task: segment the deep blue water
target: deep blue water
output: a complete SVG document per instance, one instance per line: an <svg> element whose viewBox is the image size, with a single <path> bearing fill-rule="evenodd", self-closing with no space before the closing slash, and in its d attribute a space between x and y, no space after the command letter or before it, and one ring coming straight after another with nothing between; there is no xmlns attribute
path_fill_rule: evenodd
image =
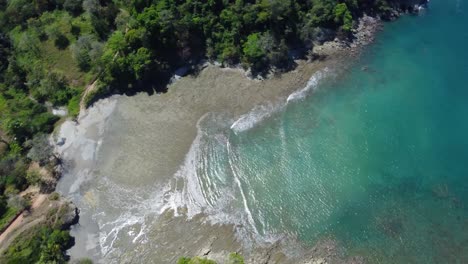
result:
<svg viewBox="0 0 468 264"><path fill-rule="evenodd" d="M205 158L209 168L201 167L199 173L206 197L213 201L222 196L223 188L231 183L243 192L235 195L238 207L251 214L251 222L260 235L285 232L296 235L302 242L312 244L324 237L331 236L341 243L349 255L363 255L373 263L468 263L468 0L432 0L429 9L419 16L405 16L395 22L386 24L376 41L348 71L323 82L316 91L301 100L289 103L281 110L249 130L236 133L228 132L228 149L211 144Z"/></svg>

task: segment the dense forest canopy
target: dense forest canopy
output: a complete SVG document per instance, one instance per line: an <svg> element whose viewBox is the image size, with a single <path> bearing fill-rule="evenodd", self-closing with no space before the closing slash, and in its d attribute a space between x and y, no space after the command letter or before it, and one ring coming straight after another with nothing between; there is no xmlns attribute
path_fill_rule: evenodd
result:
<svg viewBox="0 0 468 264"><path fill-rule="evenodd" d="M29 185L37 184L37 177L33 177L27 173L28 164L46 147L44 134L50 133L59 118L51 114L51 107L66 106L71 116L77 115L81 98L86 85L97 79L97 89L86 98L87 105L96 98L114 92L133 92L165 81L179 67L198 64L202 59L221 62L226 65L240 64L260 74L271 68L288 69L292 63L291 51L307 51L314 43L337 37L345 39L352 38L352 30L358 18L365 14L390 18L394 9L408 9L416 0L0 0L0 220L12 218L19 209L7 201ZM40 157L36 162L47 163L47 157ZM40 256L35 250L28 258Z"/></svg>
<svg viewBox="0 0 468 264"><path fill-rule="evenodd" d="M239 63L259 73L270 67L281 69L289 68L291 61L290 51L309 49L314 41L323 40L324 32L344 38L349 37L356 20L365 13L385 17L389 16L393 7L403 5L412 1L394 0L217 0L51 0L0 0L0 89L1 93L0 104L3 131L17 138L20 144L38 132L48 132L56 118L50 116L42 105L47 102L55 106L68 105L72 113L76 114L83 87L98 75L100 92L127 91L163 80L178 67L198 62L202 59L214 60L230 65Z"/></svg>

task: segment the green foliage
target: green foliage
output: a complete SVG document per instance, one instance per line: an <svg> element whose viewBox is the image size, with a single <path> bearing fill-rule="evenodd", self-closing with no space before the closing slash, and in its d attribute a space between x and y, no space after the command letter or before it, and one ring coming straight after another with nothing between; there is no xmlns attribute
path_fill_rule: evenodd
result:
<svg viewBox="0 0 468 264"><path fill-rule="evenodd" d="M78 94L73 97L72 97L68 103L67 110L68 108L68 114L72 117L76 117L79 115L80 107L81 94Z"/></svg>
<svg viewBox="0 0 468 264"><path fill-rule="evenodd" d="M63 8L75 16L81 14L79 13L83 12L83 0L65 0L63 4Z"/></svg>
<svg viewBox="0 0 468 264"><path fill-rule="evenodd" d="M329 27L332 25L333 17L333 10L335 5L335 1L331 0L313 0L312 3L312 7L309 11L308 14L308 18L314 26L318 26Z"/></svg>
<svg viewBox="0 0 468 264"><path fill-rule="evenodd" d="M30 171L28 171L26 175L26 179L29 185L38 185L41 181L41 177L38 171L34 170Z"/></svg>
<svg viewBox="0 0 468 264"><path fill-rule="evenodd" d="M74 262L71 263L75 264L93 264L92 260L85 258L81 259L80 259Z"/></svg>
<svg viewBox="0 0 468 264"><path fill-rule="evenodd" d="M243 48L243 52L245 57L247 61L251 63L255 63L256 61L261 59L265 55L265 51L263 49L260 44L260 36L258 33L254 33L250 35L249 35L246 42L244 43Z"/></svg>
<svg viewBox="0 0 468 264"><path fill-rule="evenodd" d="M20 144L16 141L12 141L14 142L10 142L8 146L9 148L9 156L13 157L17 157L22 154L23 149Z"/></svg>
<svg viewBox="0 0 468 264"><path fill-rule="evenodd" d="M53 148L51 144L49 142L48 135L46 134L36 134L31 141L30 139L23 144L30 149L29 150L27 154L28 158L39 163L42 166L46 164L53 155Z"/></svg>
<svg viewBox="0 0 468 264"><path fill-rule="evenodd" d="M196 257L190 258L186 257L182 257L178 259L177 264L216 264L216 262L212 260L206 258ZM244 264L244 259L240 254L236 253L230 253L228 259L227 264Z"/></svg>
<svg viewBox="0 0 468 264"><path fill-rule="evenodd" d="M46 139L59 118L51 114L48 110L49 102L54 106L68 106L70 115L74 116L78 115L82 90L89 80L96 77L102 69L101 59L107 37L114 32L117 14L121 14L119 18L122 31L126 31L126 23L132 20L128 10L119 10L115 1L83 0L9 0L0 2L0 133L1 137L0 164L0 229L11 220L19 210L29 205L17 194L29 186L42 183L37 172L28 171L29 163L34 160L43 165L48 162L53 150ZM52 218L54 223L49 223L42 229L34 231L14 242L5 255L1 256L0 263L65 263L64 251L70 245L69 234L53 227L61 227L63 221L60 216ZM139 78L146 73L147 65L152 62L153 50L137 45L134 50L126 50L124 63L120 66L131 70L133 79ZM134 42L138 43L139 36L135 35Z"/></svg>
<svg viewBox="0 0 468 264"><path fill-rule="evenodd" d="M60 198L60 194L56 192L54 192L49 195L49 200L56 201Z"/></svg>
<svg viewBox="0 0 468 264"><path fill-rule="evenodd" d="M16 217L19 212L17 208L9 207L8 208L7 203L3 198L1 199L0 200L0 232L7 228L11 221Z"/></svg>
<svg viewBox="0 0 468 264"><path fill-rule="evenodd" d="M0 160L0 193L4 194L8 189L12 190L16 190L16 192L23 190L27 187L27 182L26 178L27 174L27 164L25 160L21 158L15 157L6 157Z"/></svg>
<svg viewBox="0 0 468 264"><path fill-rule="evenodd" d="M240 254L236 253L231 253L229 256L228 264L244 264L244 259Z"/></svg>
<svg viewBox="0 0 468 264"><path fill-rule="evenodd" d="M0 257L0 262L8 264L19 263L66 263L66 259L64 251L71 246L72 241L68 231L63 231L46 227L40 227L27 232L13 242L4 254L4 255Z"/></svg>
<svg viewBox="0 0 468 264"><path fill-rule="evenodd" d="M35 133L48 133L52 131L53 124L59 119L46 111L48 110L44 106L40 105L33 101L25 95L21 94L14 94L14 97L7 101L7 109L0 114L2 118L0 122L4 132L5 131L16 138L18 142L23 143L27 138L32 138Z"/></svg>
<svg viewBox="0 0 468 264"><path fill-rule="evenodd" d="M335 6L334 11L334 19L335 23L340 24L341 24L344 31L349 31L352 29L352 25L353 21L351 13L348 9L346 3L340 3Z"/></svg>
<svg viewBox="0 0 468 264"><path fill-rule="evenodd" d="M191 259L186 257L181 257L177 262L177 264L189 264L189 263Z"/></svg>
<svg viewBox="0 0 468 264"><path fill-rule="evenodd" d="M19 211L21 211L30 206L29 202L25 200L22 196L18 195L11 195L11 196L8 200L8 207L13 208Z"/></svg>
<svg viewBox="0 0 468 264"><path fill-rule="evenodd" d="M23 23L28 20L27 19L35 16L41 11L37 9L37 8L32 1L24 0L11 0L13 1L8 1L8 3L5 12L5 16L7 21L10 21L10 24L19 24Z"/></svg>
<svg viewBox="0 0 468 264"><path fill-rule="evenodd" d="M67 103L74 94L74 90L69 87L67 81L62 73L58 72L49 72L40 80L38 86L33 91L33 96L40 101L43 102L47 100L51 102L54 105L63 105Z"/></svg>
<svg viewBox="0 0 468 264"><path fill-rule="evenodd" d="M195 257L191 258L183 257L178 260L177 264L216 264L216 262L212 260L206 259L208 258Z"/></svg>
<svg viewBox="0 0 468 264"><path fill-rule="evenodd" d="M81 70L85 71L89 71L93 65L96 65L99 58L102 54L103 46L100 42L97 41L96 37L89 35L81 35L73 45L71 49L74 58L77 62Z"/></svg>
<svg viewBox="0 0 468 264"><path fill-rule="evenodd" d="M375 8L380 12L385 14L391 12L392 10L392 9L387 1L383 0L376 0L375 3Z"/></svg>

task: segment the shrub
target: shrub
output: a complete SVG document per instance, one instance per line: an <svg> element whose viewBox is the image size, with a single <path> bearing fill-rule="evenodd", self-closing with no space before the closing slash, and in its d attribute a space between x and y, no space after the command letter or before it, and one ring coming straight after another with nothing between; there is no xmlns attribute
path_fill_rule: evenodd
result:
<svg viewBox="0 0 468 264"><path fill-rule="evenodd" d="M216 262L212 260L205 258L196 257L192 258L183 257L178 260L177 264L216 264Z"/></svg>
<svg viewBox="0 0 468 264"><path fill-rule="evenodd" d="M70 99L67 107L68 109L68 114L72 117L74 118L78 116L80 111L80 105L81 95L79 94L77 95L76 95Z"/></svg>
<svg viewBox="0 0 468 264"><path fill-rule="evenodd" d="M334 11L334 21L339 25L341 25L343 30L345 31L349 31L352 29L352 25L353 21L351 13L348 9L346 3L340 3L335 6Z"/></svg>
<svg viewBox="0 0 468 264"><path fill-rule="evenodd" d="M26 175L26 179L29 185L36 185L40 183L41 181L41 177L38 171L34 170L30 171L28 171Z"/></svg>
<svg viewBox="0 0 468 264"><path fill-rule="evenodd" d="M231 253L229 256L228 264L244 264L244 259L240 254L236 253Z"/></svg>
<svg viewBox="0 0 468 264"><path fill-rule="evenodd" d="M72 45L71 50L74 58L77 62L80 69L86 72L90 70L92 65L95 65L98 58L102 55L103 45L96 40L94 36L88 35L84 35L79 37L75 44Z"/></svg>
<svg viewBox="0 0 468 264"><path fill-rule="evenodd" d="M75 260L77 261L72 262L72 264L93 264L93 261L87 258L82 258L84 259Z"/></svg>
<svg viewBox="0 0 468 264"><path fill-rule="evenodd" d="M72 239L68 231L64 231L57 229L53 229L43 226L26 232L21 235L20 237L16 238L0 258L0 263L66 263L66 256L64 252L71 246Z"/></svg>
<svg viewBox="0 0 468 264"><path fill-rule="evenodd" d="M32 140L30 140L26 141L24 145L30 148L27 155L28 158L39 163L43 167L49 160L53 155L53 148L49 141L48 135L46 134L36 134Z"/></svg>
<svg viewBox="0 0 468 264"><path fill-rule="evenodd" d="M39 82L39 86L35 89L34 88L33 94L35 98L42 102L46 101L50 101L55 106L59 105L63 105L67 104L69 100L76 92L69 86L67 81L62 73L57 71L51 71Z"/></svg>
<svg viewBox="0 0 468 264"><path fill-rule="evenodd" d="M10 197L8 200L8 207L11 207L16 209L19 211L20 211L28 207L29 207L29 203L24 198L19 195L17 195Z"/></svg>

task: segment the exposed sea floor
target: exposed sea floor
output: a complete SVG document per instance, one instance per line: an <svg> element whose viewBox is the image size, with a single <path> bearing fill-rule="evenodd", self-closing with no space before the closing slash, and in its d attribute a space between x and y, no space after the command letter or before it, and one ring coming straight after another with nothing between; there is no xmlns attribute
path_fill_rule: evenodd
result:
<svg viewBox="0 0 468 264"><path fill-rule="evenodd" d="M279 100L261 104L239 117L222 111L211 111L200 118L195 129L196 137L177 170L161 170L159 164L172 154L169 149L153 147L152 130L166 128L147 120L133 120L130 113L145 112L145 104L151 105L150 100L136 96L119 101L100 132L104 139L98 143L94 168L83 182L73 184L69 177L59 187L85 206L85 219L89 219L88 236L80 239L95 242L81 248L96 249L99 257L115 262L148 263L163 263L176 257L159 258L155 252L176 251L193 255L191 250L180 249L192 240L200 242L210 226L184 228L185 218L215 225L217 237L224 235L236 241L221 225L230 225L239 244L226 245L227 250L238 249L247 253L249 246L289 238L300 244L312 246L326 237L338 242L346 256L361 256L370 263L468 263L468 30L468 0L431 0L429 9L418 16L407 16L386 25L374 44L345 72L334 67L328 67L315 73L305 87ZM157 226L158 218L173 219L177 225ZM164 242L161 237L179 244L175 246ZM69 191L74 184L81 192ZM161 213L173 208L169 216ZM141 103L128 103L133 99Z"/></svg>

